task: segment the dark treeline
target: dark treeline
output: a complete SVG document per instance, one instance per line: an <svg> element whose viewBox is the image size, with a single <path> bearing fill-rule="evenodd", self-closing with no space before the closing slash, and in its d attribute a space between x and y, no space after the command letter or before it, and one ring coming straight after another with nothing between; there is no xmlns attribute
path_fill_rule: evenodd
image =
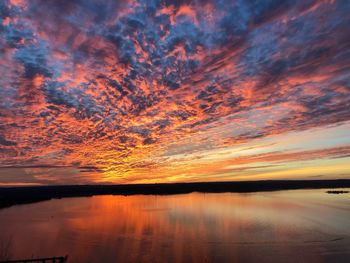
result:
<svg viewBox="0 0 350 263"><path fill-rule="evenodd" d="M227 192L238 192L242 193L247 192L270 191L301 189L339 188L350 187L350 179L340 179L338 180L277 180L255 181L233 182L209 182L187 183L161 184L144 184L122 185L70 185L48 186L14 187L6 187L0 188L0 207L6 207L18 204L22 204L48 200L53 198L76 197L99 195L132 195L139 194L156 195L179 194L194 192L212 193Z"/></svg>

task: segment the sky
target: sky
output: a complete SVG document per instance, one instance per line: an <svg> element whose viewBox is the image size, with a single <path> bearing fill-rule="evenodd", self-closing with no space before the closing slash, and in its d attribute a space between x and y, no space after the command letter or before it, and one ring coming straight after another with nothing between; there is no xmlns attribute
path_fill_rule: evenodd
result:
<svg viewBox="0 0 350 263"><path fill-rule="evenodd" d="M169 1L147 0L132 1L92 0L0 0L0 186L107 183L147 183L283 179L325 179L350 178L350 1L334 0L267 0Z"/></svg>

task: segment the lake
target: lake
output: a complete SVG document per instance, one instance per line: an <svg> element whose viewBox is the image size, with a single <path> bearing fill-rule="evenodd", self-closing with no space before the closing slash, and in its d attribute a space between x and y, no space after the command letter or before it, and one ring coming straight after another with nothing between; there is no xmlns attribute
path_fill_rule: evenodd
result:
<svg viewBox="0 0 350 263"><path fill-rule="evenodd" d="M14 206L0 210L0 249L6 249L13 259L69 255L69 262L77 263L114 262L333 262L350 262L350 194L327 194L325 189L318 190L301 190L249 193L229 193L209 194L197 193L161 196L149 195L119 196L101 196L57 199L30 204Z"/></svg>

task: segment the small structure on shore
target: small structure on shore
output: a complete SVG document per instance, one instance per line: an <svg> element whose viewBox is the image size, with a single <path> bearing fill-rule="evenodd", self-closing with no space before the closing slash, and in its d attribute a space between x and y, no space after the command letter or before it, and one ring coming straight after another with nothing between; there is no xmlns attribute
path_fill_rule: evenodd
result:
<svg viewBox="0 0 350 263"><path fill-rule="evenodd" d="M341 190L330 190L325 193L332 194L342 194L349 193L349 191Z"/></svg>

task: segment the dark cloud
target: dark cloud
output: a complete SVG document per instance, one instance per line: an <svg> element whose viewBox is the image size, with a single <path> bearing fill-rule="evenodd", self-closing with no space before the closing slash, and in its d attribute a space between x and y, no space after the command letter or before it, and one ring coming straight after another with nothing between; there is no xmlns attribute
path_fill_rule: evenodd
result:
<svg viewBox="0 0 350 263"><path fill-rule="evenodd" d="M42 87L41 87L47 99L47 102L57 105L62 105L67 108L74 108L77 114L79 114L75 116L86 117L90 117L95 114L99 114L100 110L98 106L92 97L84 93L84 89L79 87L72 88L68 90L65 90L66 86L65 83L55 82L50 81L44 83Z"/></svg>
<svg viewBox="0 0 350 263"><path fill-rule="evenodd" d="M0 135L0 144L4 146L15 146L17 143L13 141L8 140L6 139Z"/></svg>

